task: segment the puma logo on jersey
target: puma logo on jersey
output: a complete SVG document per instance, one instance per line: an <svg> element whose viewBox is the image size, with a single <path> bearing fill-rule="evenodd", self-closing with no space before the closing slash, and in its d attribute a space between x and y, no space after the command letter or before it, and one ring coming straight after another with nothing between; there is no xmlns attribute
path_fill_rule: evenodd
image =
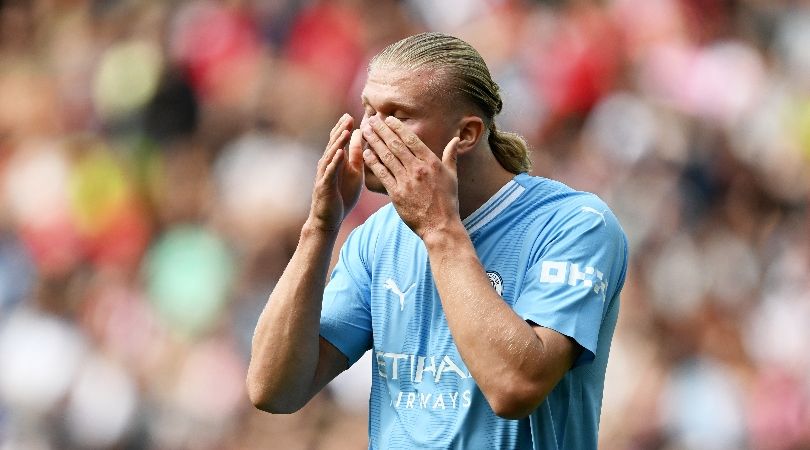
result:
<svg viewBox="0 0 810 450"><path fill-rule="evenodd" d="M604 225L606 226L606 220L604 216L604 213L597 210L591 207L585 206L581 206L581 211L589 213L596 215L600 217Z"/></svg>
<svg viewBox="0 0 810 450"><path fill-rule="evenodd" d="M405 291L401 290L393 279L390 278L385 281L384 286L386 289L390 290L399 297L400 309L402 311L404 310L405 300L406 295L411 289L415 287L416 283L411 284Z"/></svg>

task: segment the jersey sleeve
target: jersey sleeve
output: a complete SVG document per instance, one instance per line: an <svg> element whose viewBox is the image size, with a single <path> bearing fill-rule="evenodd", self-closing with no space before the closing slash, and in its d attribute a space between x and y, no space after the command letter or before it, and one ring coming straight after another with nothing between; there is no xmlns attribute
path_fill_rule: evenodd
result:
<svg viewBox="0 0 810 450"><path fill-rule="evenodd" d="M547 238L536 244L530 265L513 308L521 317L538 325L552 329L574 339L584 350L574 365L579 365L593 361L596 353L601 325L610 304L617 297L623 283L627 264L627 251L626 238L617 220L606 206L594 196L591 201L581 202L552 224L547 224L548 230Z"/></svg>
<svg viewBox="0 0 810 450"><path fill-rule="evenodd" d="M353 231L341 249L338 262L325 289L324 293L320 323L320 335L332 344L346 356L351 367L372 345L372 334L370 300L370 272L368 263L369 231L362 226Z"/></svg>

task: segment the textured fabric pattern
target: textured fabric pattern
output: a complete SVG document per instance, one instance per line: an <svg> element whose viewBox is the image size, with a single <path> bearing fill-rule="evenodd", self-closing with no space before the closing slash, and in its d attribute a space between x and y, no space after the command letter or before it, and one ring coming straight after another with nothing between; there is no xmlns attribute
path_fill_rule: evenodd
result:
<svg viewBox="0 0 810 450"><path fill-rule="evenodd" d="M595 449L606 365L627 264L626 238L612 212L594 195L573 190L553 180L519 174L463 222L495 289L518 314L532 323L551 328L570 337L584 348L579 359L549 396L527 419L509 421L495 416L460 357L448 327L430 269L427 253L422 241L401 221L392 205L385 206L349 236L325 293L320 334L344 353L352 364L366 351L373 348L372 389L370 398L369 447L375 449L418 448L480 449L484 448Z"/></svg>

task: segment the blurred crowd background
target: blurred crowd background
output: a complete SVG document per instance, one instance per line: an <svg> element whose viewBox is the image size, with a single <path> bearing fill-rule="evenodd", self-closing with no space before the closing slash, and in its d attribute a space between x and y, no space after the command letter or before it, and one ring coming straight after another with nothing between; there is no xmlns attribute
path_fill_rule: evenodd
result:
<svg viewBox="0 0 810 450"><path fill-rule="evenodd" d="M309 0L162 1L158 0L5 0L0 2L0 449L365 449L370 361L364 358L297 415L275 416L255 411L245 395L244 380L253 329L262 307L293 250L307 212L314 169L334 122L346 111L361 117L359 97L369 57L398 38L425 30L444 31L466 39L481 52L502 89L505 105L498 128L519 131L532 144L534 172L600 195L616 211L630 239L632 257L606 383L600 447L607 450L676 449L810 449L810 226L807 212L810 181L810 3L782 0ZM351 229L387 201L383 196L365 194L343 228Z"/></svg>

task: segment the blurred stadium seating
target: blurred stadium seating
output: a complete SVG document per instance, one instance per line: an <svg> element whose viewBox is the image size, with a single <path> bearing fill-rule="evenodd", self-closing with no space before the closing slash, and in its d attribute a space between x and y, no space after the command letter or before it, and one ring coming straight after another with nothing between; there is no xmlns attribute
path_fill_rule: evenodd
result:
<svg viewBox="0 0 810 450"><path fill-rule="evenodd" d="M743 449L794 450L810 448L810 175L810 4L783 0L441 0L244 0L212 1L106 0L5 0L0 3L0 450L89 448L162 449L365 449L369 360L363 360L297 415L274 416L254 411L243 390L253 328L267 296L293 250L307 210L315 164L334 121L346 110L358 117L366 60L391 41L422 30L444 31L466 39L480 50L501 86L505 105L498 128L519 131L533 146L534 172L598 194L617 212L630 239L632 259L606 382L600 448L611 450L670 449L718 450ZM344 228L352 229L386 200L366 193Z"/></svg>

